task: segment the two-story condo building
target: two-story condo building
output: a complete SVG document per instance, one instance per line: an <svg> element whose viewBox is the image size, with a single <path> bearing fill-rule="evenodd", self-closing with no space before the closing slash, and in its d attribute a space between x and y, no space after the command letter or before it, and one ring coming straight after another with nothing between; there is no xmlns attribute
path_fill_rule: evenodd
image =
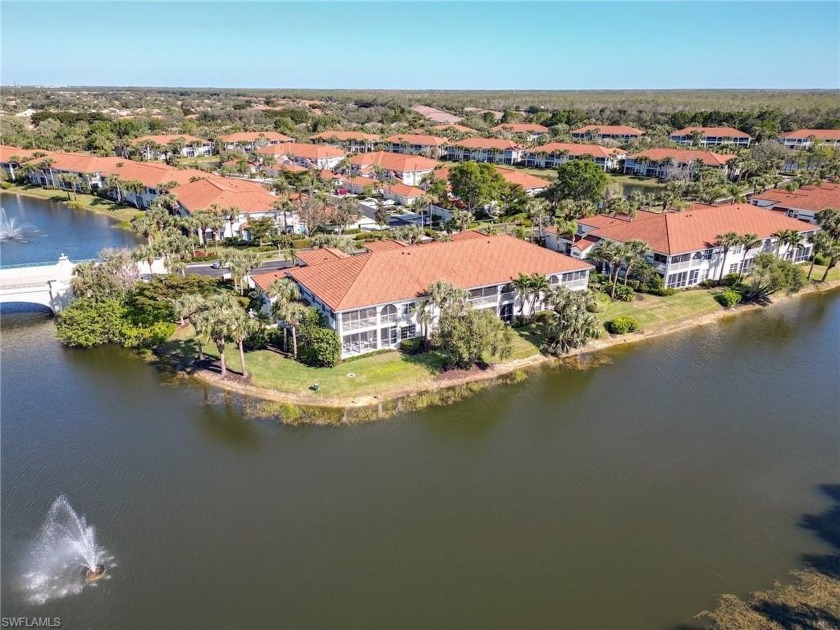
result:
<svg viewBox="0 0 840 630"><path fill-rule="evenodd" d="M338 255L321 255L323 261L282 271L299 285L302 298L322 312L343 341L342 357L349 357L382 349L396 348L401 340L422 336L423 332L417 313L418 303L430 285L437 281L445 281L469 291L472 308L490 310L505 321L511 321L520 309L517 292L511 283L520 273L545 275L552 287L563 286L576 290L586 289L591 265L506 235L489 236L475 232L465 232L454 236L450 242L434 242L408 246L394 241L383 241L366 244L367 253L346 257ZM250 275L254 285L265 288L280 274L274 272ZM522 305L525 313L529 313L530 303Z"/></svg>
<svg viewBox="0 0 840 630"><path fill-rule="evenodd" d="M14 180L20 176L19 169L20 165L31 159L38 150L30 150L8 145L0 145L0 167L5 173L9 179Z"/></svg>
<svg viewBox="0 0 840 630"><path fill-rule="evenodd" d="M605 171L618 169L620 160L626 156L623 150L591 144L559 143L553 142L525 150L523 155L525 166L540 168L556 168L567 161L579 159L585 159L592 160Z"/></svg>
<svg viewBox="0 0 840 630"><path fill-rule="evenodd" d="M809 148L815 144L823 144L837 148L840 148L840 129L802 129L783 133L778 137L778 141L786 147L793 149L805 149Z"/></svg>
<svg viewBox="0 0 840 630"><path fill-rule="evenodd" d="M174 192L175 188L199 179L208 178L208 173L195 169L179 169L157 162L141 162L118 158L107 158L110 162L106 169L101 172L103 178L100 186L105 188L109 197L116 201L129 203L141 209L149 208L156 199L167 191Z"/></svg>
<svg viewBox="0 0 840 630"><path fill-rule="evenodd" d="M840 184L824 182L818 186L805 186L793 191L789 191L781 189L772 189L753 195L750 199L750 203L759 207L783 213L794 218L811 223L816 223L816 217L822 211L828 208L840 209Z"/></svg>
<svg viewBox="0 0 840 630"><path fill-rule="evenodd" d="M350 167L353 174L369 177L378 176L382 180L396 179L409 186L419 186L423 177L434 170L440 163L434 160L417 155L411 155L380 151L374 151L353 156L350 160Z"/></svg>
<svg viewBox="0 0 840 630"><path fill-rule="evenodd" d="M517 144L510 140L502 138L466 138L450 143L446 148L446 159L456 161L469 161L486 162L498 164L518 164L522 158L522 149Z"/></svg>
<svg viewBox="0 0 840 630"><path fill-rule="evenodd" d="M423 134L396 134L386 137L383 141L391 152L401 154L422 155L432 158L437 158L441 156L443 146L449 141L445 138Z"/></svg>
<svg viewBox="0 0 840 630"><path fill-rule="evenodd" d="M626 144L632 140L640 138L643 134L641 130L625 125L587 125L571 131L572 138L577 141L602 141L607 140L616 142L622 144Z"/></svg>
<svg viewBox="0 0 840 630"><path fill-rule="evenodd" d="M220 137L222 148L227 151L242 151L248 153L254 152L259 148L264 146L290 142L294 142L293 138L287 136L274 131L261 131L257 132L238 132L225 135Z"/></svg>
<svg viewBox="0 0 840 630"><path fill-rule="evenodd" d="M137 150L143 160L164 160L174 152L178 157L189 158L212 155L214 146L212 142L187 134L164 134L144 136L131 140L130 144Z"/></svg>
<svg viewBox="0 0 840 630"><path fill-rule="evenodd" d="M380 139L378 135L366 133L359 131L351 131L331 130L318 133L310 136L310 141L319 144L328 144L340 147L351 153L361 153L374 151Z"/></svg>
<svg viewBox="0 0 840 630"><path fill-rule="evenodd" d="M687 145L697 144L703 147L709 146L732 145L740 147L749 147L753 138L746 133L729 127L688 127L672 132L669 136L669 140L678 144Z"/></svg>
<svg viewBox="0 0 840 630"><path fill-rule="evenodd" d="M730 169L729 164L736 156L718 154L710 151L670 148L657 148L645 150L627 157L624 162L624 173L665 179L676 169L687 169L695 175L700 167L714 168L723 170L727 176L732 176L736 173Z"/></svg>
<svg viewBox="0 0 840 630"><path fill-rule="evenodd" d="M545 190L551 185L550 181L530 174L518 169L497 166L496 169L511 186L519 186L525 190L529 195L534 196Z"/></svg>
<svg viewBox="0 0 840 630"><path fill-rule="evenodd" d="M530 123L502 123L491 128L490 131L499 134L520 134L527 135L529 140L533 141L549 134L549 129L542 125Z"/></svg>
<svg viewBox="0 0 840 630"><path fill-rule="evenodd" d="M293 143L282 143L261 147L255 152L259 155L270 156L275 159L282 158L307 168L332 169L346 157L346 151L337 147L325 144L319 144Z"/></svg>
<svg viewBox="0 0 840 630"><path fill-rule="evenodd" d="M579 220L574 242L550 227L546 241L548 248L566 252L573 258L585 258L590 256L600 240L607 240L621 243L636 239L646 242L652 251L648 259L663 277L667 286L675 289L694 286L707 279L717 280L722 275L750 270L755 256L762 252L770 252L798 262L806 262L812 251L811 237L819 228L779 213L769 212L748 204L734 204L718 206L696 204L681 212L638 212L635 218L598 215ZM730 248L725 255L722 247L715 245L718 236L730 231L740 234L754 233L763 241L759 247L745 251L742 245ZM804 235L803 244L795 250L777 241L772 235L783 230L794 230Z"/></svg>

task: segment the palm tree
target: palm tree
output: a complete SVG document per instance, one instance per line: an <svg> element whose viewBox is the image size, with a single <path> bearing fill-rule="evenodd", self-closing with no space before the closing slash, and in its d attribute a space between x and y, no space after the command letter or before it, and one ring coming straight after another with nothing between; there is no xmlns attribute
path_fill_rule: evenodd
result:
<svg viewBox="0 0 840 630"><path fill-rule="evenodd" d="M829 260L823 275L820 281L821 283L826 281L829 272L837 263L837 262L840 257L840 241L831 238L828 242L827 247L822 252L824 256L828 256Z"/></svg>
<svg viewBox="0 0 840 630"><path fill-rule="evenodd" d="M742 259L739 269L738 281L741 281L748 254L750 250L759 246L762 244L762 240L755 233L748 233L740 236L740 243L744 248Z"/></svg>
<svg viewBox="0 0 840 630"><path fill-rule="evenodd" d="M787 245L788 245L791 258L795 259L797 249L800 249L803 243L804 239L803 235L799 232L795 230L790 230L790 232L787 236L786 241Z"/></svg>
<svg viewBox="0 0 840 630"><path fill-rule="evenodd" d="M229 331L231 339L237 344L239 351L242 377L246 379L249 375L246 369L244 347L244 341L252 334L258 330L260 326L258 322L250 317L242 309L238 309L233 312L229 322Z"/></svg>
<svg viewBox="0 0 840 630"><path fill-rule="evenodd" d="M717 284L722 285L725 267L725 263L727 255L730 249L740 244L741 244L741 237L733 231L729 231L725 233L717 236L713 244L716 247L722 247L723 249L722 255L720 263L721 267Z"/></svg>
<svg viewBox="0 0 840 630"><path fill-rule="evenodd" d="M830 249L832 242L831 236L827 232L821 231L815 234L813 238L813 247L811 263L807 277L810 281L812 274L815 264L817 255L825 252Z"/></svg>
<svg viewBox="0 0 840 630"><path fill-rule="evenodd" d="M272 309L272 313L275 318L279 318L280 314L284 312L288 305L293 302L299 300L300 294L298 286L295 282L288 278L280 278L275 280L270 284L266 293L273 300ZM284 351L288 351L287 344L287 329L284 325L283 330L284 335L283 346Z"/></svg>
<svg viewBox="0 0 840 630"><path fill-rule="evenodd" d="M234 319L237 317L236 312L242 309L231 294L217 294L207 300L205 309L200 310L200 327L215 345L220 357L221 375L224 380L227 374L225 351L226 342L231 338Z"/></svg>
<svg viewBox="0 0 840 630"><path fill-rule="evenodd" d="M633 266L635 262L646 257L650 251L650 247L645 241L638 239L633 239L624 244L621 253L621 257L625 265L624 286L626 286Z"/></svg>
<svg viewBox="0 0 840 630"><path fill-rule="evenodd" d="M621 251L621 247L618 243L607 240L600 240L592 250L591 257L602 263L602 270L606 273L608 281L613 285L612 288L611 297L614 297L615 291L615 283L613 283L613 272L615 269L616 279L617 283L618 269L621 266L617 264L620 259Z"/></svg>
<svg viewBox="0 0 840 630"><path fill-rule="evenodd" d="M422 297L416 302L417 312L417 321L421 328L423 339L423 347L425 347L428 341L428 336L429 330L434 320L434 305L429 297Z"/></svg>
<svg viewBox="0 0 840 630"><path fill-rule="evenodd" d="M283 304L275 304L274 315L292 330L292 339L293 357L297 359L297 330L302 320L307 313L307 309L301 302L294 301Z"/></svg>
<svg viewBox="0 0 840 630"><path fill-rule="evenodd" d="M783 229L775 232L771 234L771 237L776 239L776 257L779 259L780 255L781 245L787 244L790 234L796 231L788 229Z"/></svg>
<svg viewBox="0 0 840 630"><path fill-rule="evenodd" d="M205 300L200 294L184 294L172 300L172 308L179 320L179 325L182 327L186 325L187 320L191 320L195 314L203 307Z"/></svg>
<svg viewBox="0 0 840 630"><path fill-rule="evenodd" d="M537 304L546 292L551 288L548 279L542 274L534 273L530 278L531 302L531 317L533 317L536 312L536 308Z"/></svg>
<svg viewBox="0 0 840 630"><path fill-rule="evenodd" d="M517 291L519 302L519 314L522 315L524 311L524 306L530 295L531 289L531 277L528 275L520 272L518 276L511 283Z"/></svg>

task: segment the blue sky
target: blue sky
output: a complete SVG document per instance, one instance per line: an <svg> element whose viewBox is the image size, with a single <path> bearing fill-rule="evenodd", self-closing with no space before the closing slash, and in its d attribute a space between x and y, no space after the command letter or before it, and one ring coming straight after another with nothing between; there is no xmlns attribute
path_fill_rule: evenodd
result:
<svg viewBox="0 0 840 630"><path fill-rule="evenodd" d="M567 89L782 88L839 88L840 80L840 3L834 2L476 2L184 2L46 2L3 0L0 10L2 42L2 84L297 88Z"/></svg>

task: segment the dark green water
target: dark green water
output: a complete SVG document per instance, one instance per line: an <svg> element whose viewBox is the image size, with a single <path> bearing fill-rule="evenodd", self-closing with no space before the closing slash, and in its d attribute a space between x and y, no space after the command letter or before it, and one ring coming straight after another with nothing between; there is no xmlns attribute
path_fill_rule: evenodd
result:
<svg viewBox="0 0 840 630"><path fill-rule="evenodd" d="M272 420L245 420L241 400L194 385L175 382L119 350L67 351L52 341L53 322L38 315L5 315L2 324L2 615L62 617L63 627L154 628L671 628L714 603L717 593L763 589L801 563L803 554L826 553L829 546L800 525L801 516L829 507L818 485L840 482L840 398L840 295L813 297L607 354L611 362L586 372L548 371L522 384L496 388L449 407L402 415L381 423L333 428L285 427ZM108 580L77 595L35 606L21 592L23 557L52 501L62 492L96 526L100 542L117 558Z"/></svg>

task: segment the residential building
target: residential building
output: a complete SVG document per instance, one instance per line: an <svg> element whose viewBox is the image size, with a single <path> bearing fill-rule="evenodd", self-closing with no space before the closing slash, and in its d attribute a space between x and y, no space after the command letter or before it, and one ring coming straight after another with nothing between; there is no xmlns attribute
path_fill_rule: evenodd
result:
<svg viewBox="0 0 840 630"><path fill-rule="evenodd" d="M369 177L377 177L383 180L396 179L409 186L419 186L423 177L434 170L440 163L434 160L420 156L400 154L382 151L375 151L354 156L350 160L350 167L353 174Z"/></svg>
<svg viewBox="0 0 840 630"><path fill-rule="evenodd" d="M425 191L419 188L401 183L387 184L381 188L385 199L389 199L402 206L410 206L418 199L425 195Z"/></svg>
<svg viewBox="0 0 840 630"><path fill-rule="evenodd" d="M678 144L687 145L695 145L703 147L711 146L732 145L740 147L749 147L752 140L748 133L729 127L688 127L672 132L669 136L669 140Z"/></svg>
<svg viewBox="0 0 840 630"><path fill-rule="evenodd" d="M487 309L509 323L519 311L518 295L511 282L521 273L545 275L552 287L563 286L576 290L586 289L591 265L506 235L489 236L475 232L465 232L454 236L450 242L434 242L408 246L394 241L371 245L367 252L346 258L325 256L323 261L282 271L299 286L302 298L323 313L329 326L336 330L342 341L342 354L345 358L382 349L396 348L401 340L422 336L423 330L417 315L418 302L432 283L442 280L469 291L472 308ZM250 280L256 287L265 288L279 275L274 273L252 274ZM525 313L530 312L530 303L522 305ZM432 327L440 314L434 311Z"/></svg>
<svg viewBox="0 0 840 630"><path fill-rule="evenodd" d="M529 195L534 196L545 190L551 185L550 181L513 168L495 167L502 176L510 185L522 187Z"/></svg>
<svg viewBox="0 0 840 630"><path fill-rule="evenodd" d="M490 131L499 134L518 134L527 135L529 140L533 141L549 134L549 129L542 125L530 123L502 123L491 128Z"/></svg>
<svg viewBox="0 0 840 630"><path fill-rule="evenodd" d="M553 142L525 150L523 156L525 165L531 167L553 169L570 160L585 159L593 161L605 171L618 169L620 160L626 155L622 150L591 144L561 143Z"/></svg>
<svg viewBox="0 0 840 630"><path fill-rule="evenodd" d="M223 149L227 151L242 151L247 153L251 153L264 146L290 142L294 142L293 138L287 136L274 131L260 131L258 132L238 132L225 135L220 138Z"/></svg>
<svg viewBox="0 0 840 630"><path fill-rule="evenodd" d="M36 150L30 150L8 145L0 145L0 168L5 172L9 179L13 180L20 176L18 170L21 164L26 162L32 158L34 153L39 152Z"/></svg>
<svg viewBox="0 0 840 630"><path fill-rule="evenodd" d="M387 143L387 147L391 152L402 154L421 155L432 158L437 158L441 156L443 146L448 143L448 139L425 134L396 134L384 138L383 143Z"/></svg>
<svg viewBox="0 0 840 630"><path fill-rule="evenodd" d="M729 164L737 156L718 154L710 151L670 148L647 149L647 150L625 157L623 173L666 179L679 170L688 170L690 176L695 175L700 167L721 169L730 177L737 173Z"/></svg>
<svg viewBox="0 0 840 630"><path fill-rule="evenodd" d="M381 186L382 182L374 178L359 176L350 176L343 179L342 187L346 189L350 194L361 195L367 190L374 192Z"/></svg>
<svg viewBox="0 0 840 630"><path fill-rule="evenodd" d="M522 158L522 151L521 147L509 139L497 138L467 138L455 141L446 146L446 159L456 161L469 161L486 162L498 164L518 164Z"/></svg>
<svg viewBox="0 0 840 630"><path fill-rule="evenodd" d="M262 156L270 156L279 161L288 160L306 168L333 169L347 156L346 150L333 146L324 144L280 143L259 148L256 153Z"/></svg>
<svg viewBox="0 0 840 630"><path fill-rule="evenodd" d="M601 239L622 243L636 239L646 242L652 250L648 260L663 277L667 287L678 289L697 285L707 279L717 280L722 275L750 270L756 255L762 252L769 252L797 262L806 262L812 251L812 237L818 228L780 213L768 212L749 204L733 204L717 206L696 204L681 212L660 212L639 211L635 218L598 215L580 219L574 243L567 237L558 234L555 228L547 229L546 245L553 250L567 252L574 258L588 258ZM754 233L763 241L759 247L747 251L740 245L729 249L725 254L723 248L715 245L718 236L730 231L740 234ZM803 235L803 244L795 250L784 244L780 244L772 235L783 230L795 230Z"/></svg>
<svg viewBox="0 0 840 630"><path fill-rule="evenodd" d="M29 160L23 162L31 169L28 178L32 184L47 187L88 192L98 190L103 184L106 171L121 159L112 157L100 157L87 154L46 151L33 151Z"/></svg>
<svg viewBox="0 0 840 630"><path fill-rule="evenodd" d="M162 135L152 135L140 137L130 141L130 145L137 150L143 160L163 160L175 153L177 157L190 158L212 155L213 151L213 142L187 134L164 134ZM121 152L123 157L127 157L127 153L123 148Z"/></svg>
<svg viewBox="0 0 840 630"><path fill-rule="evenodd" d="M358 131L347 131L333 130L318 133L309 137L311 142L321 144L329 144L340 147L351 153L361 153L374 151L379 140L379 136Z"/></svg>
<svg viewBox="0 0 840 630"><path fill-rule="evenodd" d="M840 184L825 182L817 186L804 186L793 191L782 189L772 189L753 195L750 199L750 203L759 207L783 213L790 217L816 224L816 217L823 210L830 208L840 209Z"/></svg>
<svg viewBox="0 0 840 630"><path fill-rule="evenodd" d="M578 141L601 141L608 140L623 144L639 138L643 135L643 131L626 125L587 125L571 131L572 138Z"/></svg>
<svg viewBox="0 0 840 630"><path fill-rule="evenodd" d="M191 182L208 177L208 173L195 169L180 169L156 162L142 162L108 157L109 163L101 173L100 187L105 188L108 196L116 201L129 203L141 209L149 208L159 196Z"/></svg>
<svg viewBox="0 0 840 630"><path fill-rule="evenodd" d="M783 133L778 137L778 141L788 148L797 149L805 149L809 148L814 144L823 144L837 148L840 148L840 129L802 129Z"/></svg>

